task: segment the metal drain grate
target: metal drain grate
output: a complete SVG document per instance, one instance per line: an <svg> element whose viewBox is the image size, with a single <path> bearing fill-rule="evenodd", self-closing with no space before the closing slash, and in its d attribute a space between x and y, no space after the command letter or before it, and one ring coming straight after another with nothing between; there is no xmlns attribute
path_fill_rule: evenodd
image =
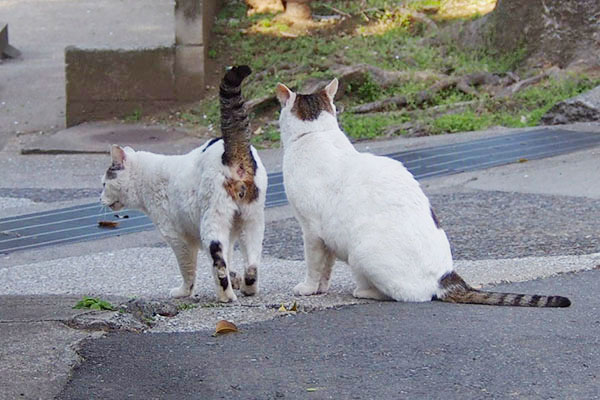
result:
<svg viewBox="0 0 600 400"><path fill-rule="evenodd" d="M446 175L517 162L523 159L532 160L575 151L600 144L600 134L594 133L542 129L538 130L455 144L394 153L388 156L403 162L417 179ZM137 211L125 210L105 214L97 202L67 208L7 218L0 219L0 253L6 253L56 244L96 239L153 229L153 224L145 215ZM284 190L282 173L271 173L269 177L269 184L267 192L266 207L276 207L287 203ZM118 221L120 226L115 229L105 229L97 227L99 220Z"/></svg>

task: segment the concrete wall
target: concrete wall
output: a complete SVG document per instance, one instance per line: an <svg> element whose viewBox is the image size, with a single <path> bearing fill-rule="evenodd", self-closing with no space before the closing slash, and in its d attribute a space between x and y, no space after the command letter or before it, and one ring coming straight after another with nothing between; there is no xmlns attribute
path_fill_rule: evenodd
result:
<svg viewBox="0 0 600 400"><path fill-rule="evenodd" d="M204 75L210 33L219 4L219 0L175 0L175 43L170 47L128 50L82 49L72 46L65 48L66 100L66 123L67 127L87 121L107 119L126 116L138 112L152 112L178 104L199 100L203 97L205 84Z"/></svg>

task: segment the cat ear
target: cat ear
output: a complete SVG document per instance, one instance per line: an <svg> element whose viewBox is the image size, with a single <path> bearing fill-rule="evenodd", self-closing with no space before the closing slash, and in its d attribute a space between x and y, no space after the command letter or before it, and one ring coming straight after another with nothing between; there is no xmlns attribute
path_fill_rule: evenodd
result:
<svg viewBox="0 0 600 400"><path fill-rule="evenodd" d="M287 102L290 98L293 92L284 85L280 83L279 82L276 88L276 95L282 107L286 107L285 106Z"/></svg>
<svg viewBox="0 0 600 400"><path fill-rule="evenodd" d="M332 101L333 102L336 92L337 94L338 86L338 80L339 79L335 78L324 88L324 90L331 102Z"/></svg>
<svg viewBox="0 0 600 400"><path fill-rule="evenodd" d="M126 158L126 154L124 150L119 146L115 144L114 143L111 147L111 156L113 165L118 166L123 166Z"/></svg>

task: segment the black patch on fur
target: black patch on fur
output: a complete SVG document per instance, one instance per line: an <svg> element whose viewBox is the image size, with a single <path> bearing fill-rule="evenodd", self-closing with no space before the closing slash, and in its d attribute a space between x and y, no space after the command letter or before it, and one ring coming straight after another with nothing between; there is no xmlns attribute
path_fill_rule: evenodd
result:
<svg viewBox="0 0 600 400"><path fill-rule="evenodd" d="M107 170L105 175L106 179L113 180L111 179L116 179L117 175L117 171L123 170L124 169L123 165L119 164L112 164Z"/></svg>
<svg viewBox="0 0 600 400"><path fill-rule="evenodd" d="M221 250L222 252L221 243L218 241L211 241L210 246L210 253L213 260L217 257L221 257Z"/></svg>
<svg viewBox="0 0 600 400"><path fill-rule="evenodd" d="M244 280L246 286L251 286L256 282L256 278L252 277L245 277Z"/></svg>
<svg viewBox="0 0 600 400"><path fill-rule="evenodd" d="M542 296L538 295L533 295L528 303L532 306L537 306Z"/></svg>
<svg viewBox="0 0 600 400"><path fill-rule="evenodd" d="M229 280L227 276L220 278L219 279L220 284L223 289L223 290L227 290L227 289L229 285Z"/></svg>
<svg viewBox="0 0 600 400"><path fill-rule="evenodd" d="M430 209L431 215L435 224L438 229L441 229L438 218L434 212L434 211L430 206Z"/></svg>
<svg viewBox="0 0 600 400"><path fill-rule="evenodd" d="M213 267L218 268L222 268L226 267L226 265L222 255L222 244L218 241L211 241L209 248L211 256L213 260ZM230 277L227 276L219 278L219 282L224 291L229 287L229 278Z"/></svg>
<svg viewBox="0 0 600 400"><path fill-rule="evenodd" d="M548 307L568 307L571 305L571 301L568 298L560 296L549 296L546 305Z"/></svg>
<svg viewBox="0 0 600 400"><path fill-rule="evenodd" d="M512 305L517 306L519 306L521 302L521 300L526 296L523 294L520 294L516 295L512 302Z"/></svg>
<svg viewBox="0 0 600 400"><path fill-rule="evenodd" d="M250 75L252 71L250 67L246 65L242 65L240 66L235 66L229 69L226 73L223 79L224 82L231 86L239 86L246 77Z"/></svg>
<svg viewBox="0 0 600 400"><path fill-rule="evenodd" d="M223 258L222 251L222 247L220 242L218 241L212 241L210 245L210 253L213 260L213 266L217 268L220 267L225 267L225 262Z"/></svg>
<svg viewBox="0 0 600 400"><path fill-rule="evenodd" d="M222 140L222 137L218 137L220 138L215 138L211 139L207 145L202 151L203 152L204 152L211 146L215 143L220 140Z"/></svg>
<svg viewBox="0 0 600 400"><path fill-rule="evenodd" d="M220 97L227 99L229 99L237 97L241 95L241 90L236 90L228 91L223 88L221 88L220 91Z"/></svg>
<svg viewBox="0 0 600 400"><path fill-rule="evenodd" d="M507 293L501 293L498 302L498 304L502 305L505 304L506 298L510 295Z"/></svg>

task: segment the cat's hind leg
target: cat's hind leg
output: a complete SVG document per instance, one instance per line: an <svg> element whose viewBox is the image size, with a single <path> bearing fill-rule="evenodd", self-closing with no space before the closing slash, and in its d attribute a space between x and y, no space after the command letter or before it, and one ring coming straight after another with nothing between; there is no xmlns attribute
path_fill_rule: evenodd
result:
<svg viewBox="0 0 600 400"><path fill-rule="evenodd" d="M213 263L213 277L214 277L218 301L223 302L237 301L237 297L233 291L233 287L231 281L229 271L224 256L224 248L227 248L228 243L225 244L218 240L212 240L208 246L210 256Z"/></svg>
<svg viewBox="0 0 600 400"><path fill-rule="evenodd" d="M391 298L387 296L380 291L370 282L366 276L356 270L356 268L351 266L351 270L356 284L356 287L353 292L353 296L357 298L361 298L379 300L391 300Z"/></svg>
<svg viewBox="0 0 600 400"><path fill-rule="evenodd" d="M203 246L207 250L213 266L212 271L214 279L218 301L223 302L237 301L237 297L233 290L226 258L228 258L230 231L234 217L228 220L220 213L215 212L210 214L205 214L201 226L201 233Z"/></svg>
<svg viewBox="0 0 600 400"><path fill-rule="evenodd" d="M240 247L246 264L245 265L244 277L241 281L241 285L240 289L243 294L247 296L251 296L257 294L259 289L258 280L258 268L260 264L262 251L264 232L264 215L261 208L261 213L254 218L245 220L242 229L240 237Z"/></svg>
<svg viewBox="0 0 600 400"><path fill-rule="evenodd" d="M333 265L335 261L335 254L329 249L325 245L322 239L311 233L303 230L304 250L307 267L307 271L305 281L300 283L293 288L296 295L310 295L324 293L329 289L329 283Z"/></svg>
<svg viewBox="0 0 600 400"><path fill-rule="evenodd" d="M182 286L171 289L170 296L176 298L191 296L195 285L197 261L198 247L182 241L178 239L168 240L168 241L175 254L183 280Z"/></svg>
<svg viewBox="0 0 600 400"><path fill-rule="evenodd" d="M241 282L241 278L231 267L233 259L234 249L234 245L240 233L233 229L232 230L229 237L229 243L226 260L225 261L228 267L231 285L233 289L238 290L240 289Z"/></svg>

